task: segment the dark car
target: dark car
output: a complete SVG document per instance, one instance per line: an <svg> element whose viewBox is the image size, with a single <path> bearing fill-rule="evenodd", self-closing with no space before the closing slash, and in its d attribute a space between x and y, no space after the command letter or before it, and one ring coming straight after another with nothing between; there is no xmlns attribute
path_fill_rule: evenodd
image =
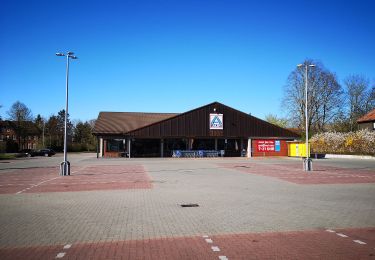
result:
<svg viewBox="0 0 375 260"><path fill-rule="evenodd" d="M24 149L20 151L19 154L20 156L25 157L30 157L35 156L35 155L37 151L36 151L32 149Z"/></svg>
<svg viewBox="0 0 375 260"><path fill-rule="evenodd" d="M52 156L56 154L54 150L50 149L42 149L37 151L32 155L30 156L48 156L48 157Z"/></svg>

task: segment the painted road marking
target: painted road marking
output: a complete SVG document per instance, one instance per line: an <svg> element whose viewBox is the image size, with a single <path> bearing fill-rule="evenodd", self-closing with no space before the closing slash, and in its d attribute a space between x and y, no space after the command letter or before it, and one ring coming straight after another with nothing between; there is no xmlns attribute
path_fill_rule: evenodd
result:
<svg viewBox="0 0 375 260"><path fill-rule="evenodd" d="M225 256L219 256L219 259L222 260L230 260Z"/></svg>
<svg viewBox="0 0 375 260"><path fill-rule="evenodd" d="M201 236L204 238L208 238L210 236L206 235Z"/></svg>
<svg viewBox="0 0 375 260"><path fill-rule="evenodd" d="M366 243L360 240L353 240L353 242L363 245L368 243Z"/></svg>
<svg viewBox="0 0 375 260"><path fill-rule="evenodd" d="M32 188L37 187L44 183L51 181L55 179L60 178L60 176L47 180L41 182L33 185L30 187L20 191L15 194L21 194L21 193L26 191Z"/></svg>
<svg viewBox="0 0 375 260"><path fill-rule="evenodd" d="M56 257L57 258L63 258L64 257L66 253L62 252L63 253L58 253Z"/></svg>
<svg viewBox="0 0 375 260"><path fill-rule="evenodd" d="M73 245L70 244L68 244L64 246L63 249L68 249Z"/></svg>
<svg viewBox="0 0 375 260"><path fill-rule="evenodd" d="M207 238L204 240L208 243L213 243L212 239Z"/></svg>
<svg viewBox="0 0 375 260"><path fill-rule="evenodd" d="M331 233L335 233L335 231L333 230L327 229L326 231Z"/></svg>
<svg viewBox="0 0 375 260"><path fill-rule="evenodd" d="M221 251L220 250L220 248L216 246L213 246L211 247L212 251L217 252Z"/></svg>
<svg viewBox="0 0 375 260"><path fill-rule="evenodd" d="M336 233L338 236L346 238L344 237L349 237L347 235L340 233Z"/></svg>

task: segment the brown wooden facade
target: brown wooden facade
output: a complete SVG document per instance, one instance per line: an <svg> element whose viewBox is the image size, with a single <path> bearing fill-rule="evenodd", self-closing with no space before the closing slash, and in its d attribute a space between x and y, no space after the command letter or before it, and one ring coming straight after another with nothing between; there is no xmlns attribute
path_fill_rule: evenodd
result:
<svg viewBox="0 0 375 260"><path fill-rule="evenodd" d="M220 137L225 138L250 137L270 137L295 138L297 137L295 133L274 125L262 120L217 102L213 103L173 117L130 132L127 134L133 137L154 138L177 137ZM224 130L210 130L209 123L209 113L219 113L224 115Z"/></svg>
<svg viewBox="0 0 375 260"><path fill-rule="evenodd" d="M227 106L218 102L212 103L184 113L178 114L173 114L165 119L150 123L134 129L119 130L118 133L104 133L105 128L101 128L103 133L94 129L94 134L103 141L98 143L102 146L101 155L114 156L112 152L106 150L107 145L110 138L124 139L124 144L121 146L127 156L131 155L132 142L137 142L137 140L145 140L151 145L156 145L158 141L147 141L147 139L154 140L160 140L160 156L164 156L163 150L166 148L164 143L176 139L183 140L186 144L186 149L193 149L192 143L196 140L210 140L214 141L216 150L219 142L225 140L226 145L228 140L234 140L235 144L237 150L247 150L247 154L251 156L252 140L261 139L267 139L282 140L282 151L273 153L266 153L258 154L254 151L253 155L267 156L272 154L273 156L278 155L282 156L287 155L285 140L293 140L300 137L296 133L269 123L260 119ZM223 130L210 130L210 114L223 114Z"/></svg>

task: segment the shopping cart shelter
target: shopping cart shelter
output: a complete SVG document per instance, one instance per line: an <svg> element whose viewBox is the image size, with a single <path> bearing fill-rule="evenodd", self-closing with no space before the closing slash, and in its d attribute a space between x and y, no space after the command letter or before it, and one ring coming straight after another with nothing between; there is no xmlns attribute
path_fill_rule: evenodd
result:
<svg viewBox="0 0 375 260"><path fill-rule="evenodd" d="M287 142L299 138L298 134L267 122L218 102L213 103L182 113L150 113L128 112L100 112L93 131L98 140L97 157L214 157L219 156L234 157L245 156L249 157L256 156L288 156Z"/></svg>

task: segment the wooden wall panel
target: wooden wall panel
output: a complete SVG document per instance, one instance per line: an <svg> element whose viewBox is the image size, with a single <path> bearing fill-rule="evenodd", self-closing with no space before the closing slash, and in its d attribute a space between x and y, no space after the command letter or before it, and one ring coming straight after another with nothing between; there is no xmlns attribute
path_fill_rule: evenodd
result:
<svg viewBox="0 0 375 260"><path fill-rule="evenodd" d="M152 138L185 137L198 138L196 137L205 138L216 137L231 138L264 137L288 137L293 138L297 137L296 134L244 113L216 102L211 104L192 110L174 117L128 133L133 137ZM222 113L223 115L224 130L209 130L209 113Z"/></svg>

